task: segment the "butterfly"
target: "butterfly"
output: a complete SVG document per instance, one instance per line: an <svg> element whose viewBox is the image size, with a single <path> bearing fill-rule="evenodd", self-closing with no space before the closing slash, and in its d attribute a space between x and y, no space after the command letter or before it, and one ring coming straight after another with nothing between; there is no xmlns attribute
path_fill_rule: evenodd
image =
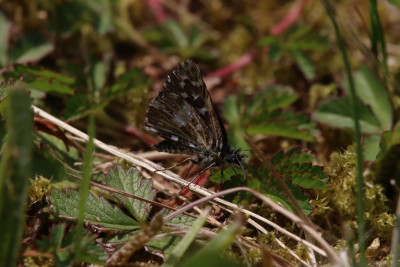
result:
<svg viewBox="0 0 400 267"><path fill-rule="evenodd" d="M211 168L217 166L221 166L223 171L226 164L239 166L245 174L242 161L245 155L239 153L242 150L232 148L228 143L226 130L221 120L216 111L199 69L191 60L186 60L168 75L167 80L158 96L151 101L148 107L145 122L147 130L161 136L164 140L153 146L157 151L178 154L186 154L195 156L189 160L195 164L205 167L192 181L202 173Z"/></svg>

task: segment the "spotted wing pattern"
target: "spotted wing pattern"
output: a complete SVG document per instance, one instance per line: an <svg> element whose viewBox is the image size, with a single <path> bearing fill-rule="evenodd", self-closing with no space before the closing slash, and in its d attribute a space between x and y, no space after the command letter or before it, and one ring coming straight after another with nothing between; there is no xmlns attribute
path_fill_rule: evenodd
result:
<svg viewBox="0 0 400 267"><path fill-rule="evenodd" d="M227 145L227 139L224 127L214 108L211 98L198 68L190 59L182 63L169 75L163 89L156 98L151 101L147 110L146 123L147 130L156 133L166 139L155 145L156 150L172 153L188 154L195 155L199 164L208 165L213 162L217 163L220 159L224 146Z"/></svg>

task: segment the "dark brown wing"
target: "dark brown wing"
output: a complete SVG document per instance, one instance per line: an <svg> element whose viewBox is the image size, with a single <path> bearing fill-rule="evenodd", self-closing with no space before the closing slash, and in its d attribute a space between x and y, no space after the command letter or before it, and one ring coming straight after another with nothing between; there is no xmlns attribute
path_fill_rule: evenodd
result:
<svg viewBox="0 0 400 267"><path fill-rule="evenodd" d="M222 124L216 112L200 72L196 65L192 61L188 60L183 63L169 75L164 88L156 98L152 100L148 107L146 120L147 130L160 134L165 140L156 145L157 150L173 153L185 153L197 155L199 157L205 155L216 154L213 156L218 157L226 140L226 134Z"/></svg>

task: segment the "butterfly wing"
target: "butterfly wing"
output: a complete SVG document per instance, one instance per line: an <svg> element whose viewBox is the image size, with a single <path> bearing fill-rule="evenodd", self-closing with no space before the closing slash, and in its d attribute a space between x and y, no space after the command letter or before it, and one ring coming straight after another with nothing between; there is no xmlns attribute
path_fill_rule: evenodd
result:
<svg viewBox="0 0 400 267"><path fill-rule="evenodd" d="M172 153L184 153L196 155L200 158L205 157L218 158L226 140L226 135L224 127L215 110L209 94L200 72L196 65L192 61L188 60L183 63L169 75L164 88L156 98L152 100L148 107L146 121L147 129L158 134L165 139L156 145L157 150Z"/></svg>

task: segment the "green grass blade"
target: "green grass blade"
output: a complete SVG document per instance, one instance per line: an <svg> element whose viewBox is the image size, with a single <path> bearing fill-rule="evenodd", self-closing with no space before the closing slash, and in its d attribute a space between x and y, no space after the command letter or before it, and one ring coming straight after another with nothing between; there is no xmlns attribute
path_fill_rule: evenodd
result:
<svg viewBox="0 0 400 267"><path fill-rule="evenodd" d="M33 123L30 99L28 92L22 87L10 88L7 100L6 118L7 126L8 142L3 154L0 166L0 230L0 266L16 266L18 254L20 248L23 230L25 223L25 209L27 193L29 186L29 180L32 176L31 166L33 142Z"/></svg>
<svg viewBox="0 0 400 267"><path fill-rule="evenodd" d="M183 255L189 247L204 224L205 221L209 210L208 211L203 213L193 224L192 226L183 238L177 245L173 250L168 258L162 266L163 267L169 267L176 266L176 265L182 257Z"/></svg>
<svg viewBox="0 0 400 267"><path fill-rule="evenodd" d="M347 54L344 40L343 40L335 17L335 13L329 1L330 0L323 0L322 2L334 28L338 46L342 55L345 70L348 80L350 91L350 95L353 106L354 134L356 146L357 166L357 202L358 224L358 231L359 251L360 255L359 260L359 266L366 266L366 256L365 233L364 204L364 186L362 173L363 171L362 167L363 163L362 153L361 138L361 134L359 118L359 111L356 104L356 92L353 79L351 72L349 59Z"/></svg>
<svg viewBox="0 0 400 267"><path fill-rule="evenodd" d="M95 126L95 122L92 114L89 118L88 132L89 138L83 160L83 177L80 188L79 197L80 201L79 212L76 229L75 238L75 262L77 265L80 258L80 250L83 232L83 220L89 193L90 175L91 177L93 158L93 153L95 148L94 144Z"/></svg>

